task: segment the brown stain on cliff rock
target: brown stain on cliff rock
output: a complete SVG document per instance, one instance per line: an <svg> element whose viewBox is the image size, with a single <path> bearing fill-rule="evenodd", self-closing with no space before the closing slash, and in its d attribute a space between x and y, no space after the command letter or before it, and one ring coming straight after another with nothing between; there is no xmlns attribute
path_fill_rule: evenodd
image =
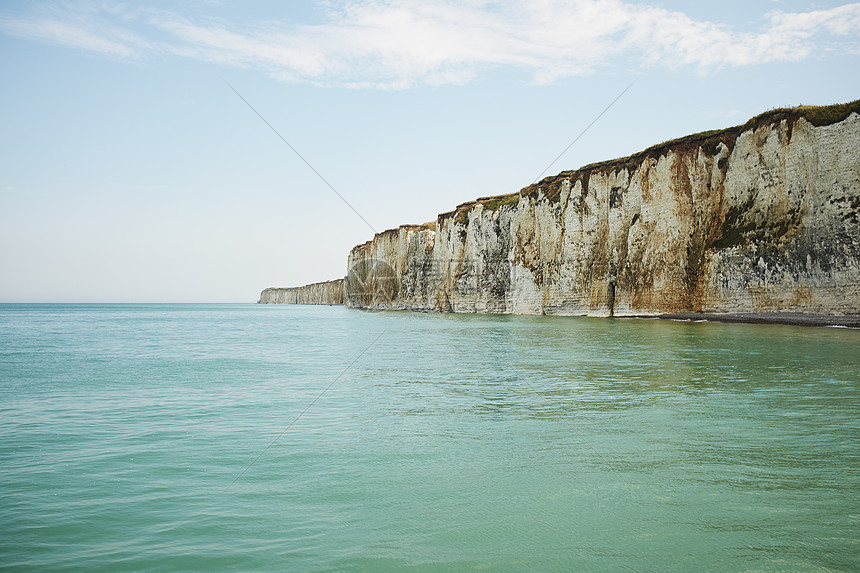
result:
<svg viewBox="0 0 860 573"><path fill-rule="evenodd" d="M514 244L513 259L515 263L527 269L531 272L535 285L540 289L543 285L543 267L541 259L539 236L539 225L534 202L530 201L526 207L526 213L522 218L521 223L516 230L516 240Z"/></svg>

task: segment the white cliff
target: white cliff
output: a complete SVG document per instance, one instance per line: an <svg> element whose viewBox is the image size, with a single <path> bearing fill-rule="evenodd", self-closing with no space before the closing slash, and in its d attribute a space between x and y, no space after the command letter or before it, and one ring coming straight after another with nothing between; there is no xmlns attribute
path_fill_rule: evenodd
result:
<svg viewBox="0 0 860 573"><path fill-rule="evenodd" d="M336 279L336 280L317 283L298 287L276 288L275 287L264 289L261 293L258 303L263 304L300 304L323 305L343 305L344 279Z"/></svg>
<svg viewBox="0 0 860 573"><path fill-rule="evenodd" d="M351 307L505 313L577 315L620 315L677 313L784 312L847 315L860 312L860 101L839 106L778 110L758 116L745 125L668 142L634 155L549 177L512 195L482 198L439 216L434 223L385 231L350 251L343 301Z"/></svg>

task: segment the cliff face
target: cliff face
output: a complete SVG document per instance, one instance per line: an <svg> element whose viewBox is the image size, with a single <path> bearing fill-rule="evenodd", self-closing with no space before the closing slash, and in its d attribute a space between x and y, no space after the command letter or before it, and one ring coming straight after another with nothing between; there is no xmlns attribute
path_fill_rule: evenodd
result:
<svg viewBox="0 0 860 573"><path fill-rule="evenodd" d="M512 195L479 199L439 216L435 223L386 231L350 251L344 301L351 307L567 315L618 315L690 312L793 312L831 314L860 314L860 101L841 106L779 110L759 116L743 126L674 140L632 156L549 177Z"/></svg>
<svg viewBox="0 0 860 573"><path fill-rule="evenodd" d="M305 304L320 305L343 304L344 278L330 281L316 283L299 287L281 288L268 288L262 291L258 303L265 304Z"/></svg>

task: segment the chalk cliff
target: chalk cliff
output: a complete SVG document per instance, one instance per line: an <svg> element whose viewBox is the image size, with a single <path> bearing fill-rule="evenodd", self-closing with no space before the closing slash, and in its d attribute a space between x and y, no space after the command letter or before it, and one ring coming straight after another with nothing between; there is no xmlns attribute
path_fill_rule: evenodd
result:
<svg viewBox="0 0 860 573"><path fill-rule="evenodd" d="M760 115L744 125L670 141L626 158L609 161L552 176L511 195L481 198L438 216L434 223L388 230L351 250L343 289L345 305L361 308L438 310L442 311L579 315L618 315L699 312L717 313L772 312L860 315L860 100L849 104L776 110Z"/></svg>
<svg viewBox="0 0 860 573"><path fill-rule="evenodd" d="M265 304L307 304L320 305L343 304L344 278L330 281L316 283L298 287L280 288L268 288L262 291L258 303Z"/></svg>

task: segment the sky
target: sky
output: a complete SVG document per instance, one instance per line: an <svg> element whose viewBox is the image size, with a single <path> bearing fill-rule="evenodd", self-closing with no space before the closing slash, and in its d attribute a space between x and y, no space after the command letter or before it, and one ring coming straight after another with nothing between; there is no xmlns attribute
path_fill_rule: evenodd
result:
<svg viewBox="0 0 860 573"><path fill-rule="evenodd" d="M539 177L634 153L671 138L740 124L769 108L848 102L860 97L860 3L757 0L711 2L592 0L518 2L467 0L372 0L285 2L192 0L165 2L72 1L52 2L3 0L0 11L0 302L255 302L265 287L301 285L345 276L348 251L380 231L409 223L422 223L477 197L515 192ZM550 163L609 105L607 110L552 167Z"/></svg>

